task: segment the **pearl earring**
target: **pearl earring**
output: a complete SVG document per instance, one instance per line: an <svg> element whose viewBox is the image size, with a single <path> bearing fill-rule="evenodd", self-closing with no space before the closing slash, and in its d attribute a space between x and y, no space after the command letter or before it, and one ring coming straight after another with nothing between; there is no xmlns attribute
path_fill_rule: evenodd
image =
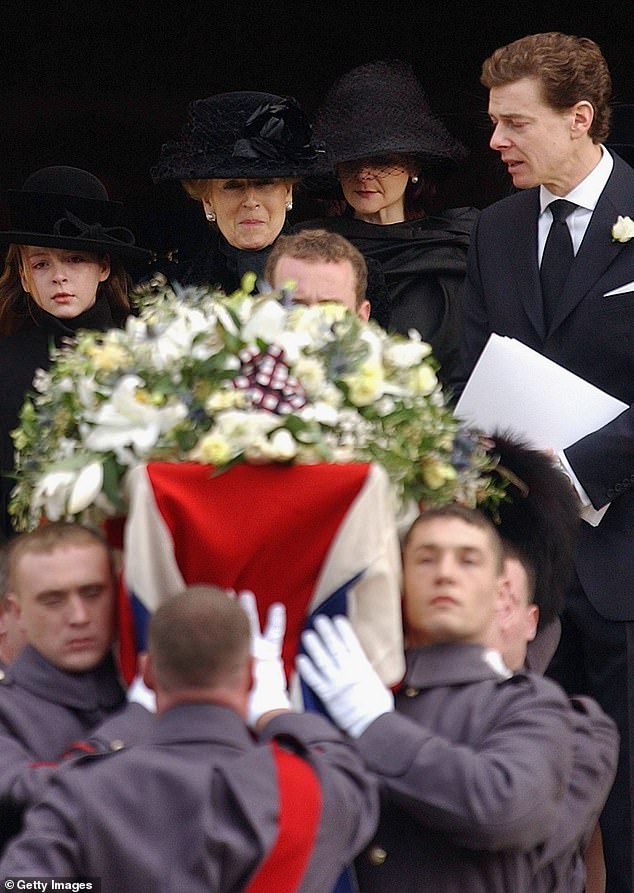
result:
<svg viewBox="0 0 634 893"><path fill-rule="evenodd" d="M419 177L416 175L415 175L411 177L411 181L413 184L417 184L419 181Z"/></svg>
<svg viewBox="0 0 634 893"><path fill-rule="evenodd" d="M291 211L293 207L293 203L292 200L290 200L286 202L286 209L287 211Z"/></svg>
<svg viewBox="0 0 634 893"><path fill-rule="evenodd" d="M212 211L210 211L206 213L206 219L210 222L215 222L216 218L216 214Z"/></svg>

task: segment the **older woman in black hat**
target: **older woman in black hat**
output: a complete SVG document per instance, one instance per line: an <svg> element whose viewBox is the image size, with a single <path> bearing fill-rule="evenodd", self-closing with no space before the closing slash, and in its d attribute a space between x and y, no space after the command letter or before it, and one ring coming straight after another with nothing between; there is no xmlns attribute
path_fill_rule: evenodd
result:
<svg viewBox="0 0 634 893"><path fill-rule="evenodd" d="M188 194L200 202L211 228L209 246L198 257L176 269L173 275L181 284L212 284L229 293L238 287L244 274L250 271L262 278L268 254L277 236L288 229L285 216L292 207L293 185L304 176L323 172L325 155L312 144L310 124L295 99L259 92L230 92L192 102L181 140L163 145L158 163L152 170L153 181L180 180Z"/></svg>
<svg viewBox="0 0 634 893"><path fill-rule="evenodd" d="M367 257L381 262L389 296L387 306L370 294L373 316L388 329L404 333L413 328L432 344L435 356L441 363L440 377L447 383L458 359L459 322L456 296L465 276L467 247L477 212L475 208L460 208L429 214L429 202L437 180L466 156L466 150L450 135L442 122L433 115L421 86L409 65L399 61L379 61L363 65L342 76L331 88L314 121L315 138L323 141L341 187L329 203L330 218L310 222L345 235Z"/></svg>
<svg viewBox="0 0 634 893"><path fill-rule="evenodd" d="M11 534L6 507L13 482L6 476L13 468L13 450L10 431L17 426L19 411L26 392L30 389L36 368L48 368L50 345L72 336L80 329L106 330L122 323L129 313L128 289L130 282L121 259L136 261L149 259L149 253L135 245L134 235L121 221L123 205L110 201L103 183L89 172L74 167L52 166L37 171L28 178L21 189L7 193L10 229L0 233L0 244L8 246L4 268L0 278L0 468L0 540Z"/></svg>

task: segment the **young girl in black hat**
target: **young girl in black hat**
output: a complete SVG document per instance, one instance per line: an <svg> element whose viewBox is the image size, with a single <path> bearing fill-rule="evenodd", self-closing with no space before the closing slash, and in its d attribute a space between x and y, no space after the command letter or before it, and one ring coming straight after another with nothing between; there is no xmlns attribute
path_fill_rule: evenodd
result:
<svg viewBox="0 0 634 893"><path fill-rule="evenodd" d="M87 171L67 166L52 166L37 171L26 180L22 189L8 193L9 229L0 233L0 244L8 245L4 268L0 280L0 404L0 540L12 533L6 509L13 482L7 476L13 468L13 447L9 431L17 426L19 413L26 392L31 388L35 370L49 366L49 349L82 329L104 330L122 324L129 313L128 293L130 282L121 259L138 260L149 257L149 253L136 246L133 233L121 223L122 204L110 201L102 183Z"/></svg>

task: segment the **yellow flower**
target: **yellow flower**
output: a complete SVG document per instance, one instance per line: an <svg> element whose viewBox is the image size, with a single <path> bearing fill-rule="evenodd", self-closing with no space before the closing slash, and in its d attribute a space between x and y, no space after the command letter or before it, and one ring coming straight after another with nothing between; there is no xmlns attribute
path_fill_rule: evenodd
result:
<svg viewBox="0 0 634 893"><path fill-rule="evenodd" d="M87 351L93 363L95 369L109 372L120 368L126 365L129 358L128 353L124 348L117 344L113 343L105 343L102 345L92 345Z"/></svg>
<svg viewBox="0 0 634 893"><path fill-rule="evenodd" d="M212 393L207 399L205 403L205 409L210 415L228 409L245 407L247 403L247 398L243 391L235 389L224 389Z"/></svg>
<svg viewBox="0 0 634 893"><path fill-rule="evenodd" d="M422 365L413 369L409 377L410 386L413 392L422 396L426 396L432 393L438 384L437 378L432 368L427 365Z"/></svg>
<svg viewBox="0 0 634 893"><path fill-rule="evenodd" d="M357 406L367 406L372 404L382 395L384 382L382 369L380 365L373 363L363 363L360 367L358 374L346 378L346 382L349 390L348 392L350 401Z"/></svg>
<svg viewBox="0 0 634 893"><path fill-rule="evenodd" d="M26 448L29 442L29 438L23 429L17 428L11 432L11 436L13 440L14 446L17 451L22 450Z"/></svg>
<svg viewBox="0 0 634 893"><path fill-rule="evenodd" d="M320 395L326 383L324 366L318 359L311 357L302 357L293 368L294 373L300 381L309 397L316 397Z"/></svg>
<svg viewBox="0 0 634 893"><path fill-rule="evenodd" d="M204 436L198 443L191 453L191 457L194 461L198 461L205 464L211 464L217 466L221 466L227 463L232 457L230 444L223 436L217 433L211 433Z"/></svg>
<svg viewBox="0 0 634 893"><path fill-rule="evenodd" d="M446 484L456 479L457 474L455 468L449 464L427 456L422 463L422 473L425 484L432 490L439 490Z"/></svg>

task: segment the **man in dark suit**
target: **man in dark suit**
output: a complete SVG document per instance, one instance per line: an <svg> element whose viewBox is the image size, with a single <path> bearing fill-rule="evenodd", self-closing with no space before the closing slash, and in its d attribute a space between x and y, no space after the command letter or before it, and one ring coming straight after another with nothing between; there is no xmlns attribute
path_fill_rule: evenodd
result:
<svg viewBox="0 0 634 893"><path fill-rule="evenodd" d="M617 778L602 817L609 892L632 890L632 758L634 731L627 712L634 699L634 411L634 239L634 170L602 146L609 133L611 80L605 60L594 41L555 33L532 35L497 50L484 62L481 81L489 90L489 114L494 128L490 143L505 163L518 192L483 210L472 239L464 298L463 379L470 373L491 332L516 338L631 406L610 423L566 448L559 458L578 494L584 518L576 558L576 576L564 610L562 639L551 671L569 690L593 695L617 723L622 740ZM550 204L562 199L566 201L561 216Z"/></svg>

